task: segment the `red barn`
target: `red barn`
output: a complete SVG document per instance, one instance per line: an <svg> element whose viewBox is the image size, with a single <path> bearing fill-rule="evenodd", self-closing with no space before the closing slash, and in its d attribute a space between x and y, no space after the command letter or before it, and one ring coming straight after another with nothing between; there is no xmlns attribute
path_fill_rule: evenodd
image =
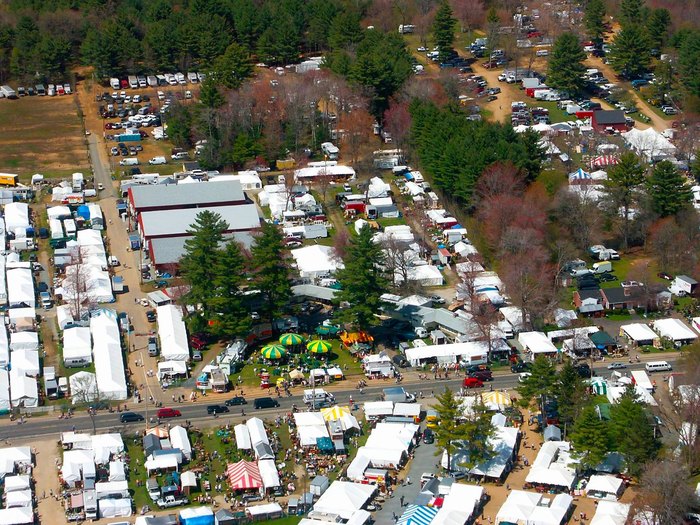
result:
<svg viewBox="0 0 700 525"><path fill-rule="evenodd" d="M625 115L622 110L598 110L593 112L591 124L593 128L596 132L604 132L612 130L621 132L628 131Z"/></svg>

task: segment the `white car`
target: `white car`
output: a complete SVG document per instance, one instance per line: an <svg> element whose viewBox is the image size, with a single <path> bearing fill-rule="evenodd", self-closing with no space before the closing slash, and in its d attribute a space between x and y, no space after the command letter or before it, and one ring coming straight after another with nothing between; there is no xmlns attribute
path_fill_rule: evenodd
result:
<svg viewBox="0 0 700 525"><path fill-rule="evenodd" d="M520 373L518 378L518 382L523 383L530 377L531 377L532 374L528 372L523 372L521 373Z"/></svg>
<svg viewBox="0 0 700 525"><path fill-rule="evenodd" d="M499 74L497 78L499 82L503 82L507 80L507 76L505 74L501 73L502 74Z"/></svg>

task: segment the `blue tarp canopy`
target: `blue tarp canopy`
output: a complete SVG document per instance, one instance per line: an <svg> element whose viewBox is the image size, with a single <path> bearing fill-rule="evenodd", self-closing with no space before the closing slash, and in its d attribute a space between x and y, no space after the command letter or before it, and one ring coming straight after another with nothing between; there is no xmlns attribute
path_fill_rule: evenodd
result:
<svg viewBox="0 0 700 525"><path fill-rule="evenodd" d="M399 525L429 525L432 521L438 512L438 508L413 504L408 506L396 523Z"/></svg>
<svg viewBox="0 0 700 525"><path fill-rule="evenodd" d="M321 451L328 452L332 452L336 449L332 441L329 437L321 437L316 439L316 444L317 448Z"/></svg>

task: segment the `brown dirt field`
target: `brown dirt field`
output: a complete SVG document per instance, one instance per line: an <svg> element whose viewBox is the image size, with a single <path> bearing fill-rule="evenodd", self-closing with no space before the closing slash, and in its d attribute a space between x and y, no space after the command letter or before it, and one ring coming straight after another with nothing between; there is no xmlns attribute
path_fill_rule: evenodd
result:
<svg viewBox="0 0 700 525"><path fill-rule="evenodd" d="M0 171L19 173L22 182L28 182L34 173L41 173L48 177L66 177L76 171L89 171L89 165L82 125L78 113L78 107L75 94L51 97L45 96L22 97L16 100L0 100L0 128L3 132L0 142Z"/></svg>

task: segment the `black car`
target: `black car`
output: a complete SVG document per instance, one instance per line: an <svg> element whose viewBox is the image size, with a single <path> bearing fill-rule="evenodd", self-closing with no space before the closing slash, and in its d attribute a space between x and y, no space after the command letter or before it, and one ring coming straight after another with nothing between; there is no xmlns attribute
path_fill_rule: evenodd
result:
<svg viewBox="0 0 700 525"><path fill-rule="evenodd" d="M245 398L240 396L237 396L232 398L225 401L225 405L228 406L235 406L248 404Z"/></svg>
<svg viewBox="0 0 700 525"><path fill-rule="evenodd" d="M147 320L151 323L155 323L157 319L156 312L155 310L148 310L146 313ZM149 273L151 272L146 272Z"/></svg>
<svg viewBox="0 0 700 525"><path fill-rule="evenodd" d="M120 415L120 423L128 423L144 421L144 416L140 414L133 412L125 412Z"/></svg>
<svg viewBox="0 0 700 525"><path fill-rule="evenodd" d="M404 356L400 355L397 355L392 358L393 363L400 368L406 368L410 366L409 362L408 361Z"/></svg>
<svg viewBox="0 0 700 525"><path fill-rule="evenodd" d="M532 364L529 362L519 362L511 365L511 372L516 373L528 372L532 369Z"/></svg>
<svg viewBox="0 0 700 525"><path fill-rule="evenodd" d="M274 399L270 397L265 397L261 398L254 399L254 409L263 409L274 408L279 407L279 402Z"/></svg>
<svg viewBox="0 0 700 525"><path fill-rule="evenodd" d="M207 406L207 413L211 415L212 414L225 413L229 412L229 408L227 406L223 405L211 405Z"/></svg>
<svg viewBox="0 0 700 525"><path fill-rule="evenodd" d="M434 442L434 435L433 431L429 428L426 428L423 433L423 439L424 443L429 444L435 443Z"/></svg>
<svg viewBox="0 0 700 525"><path fill-rule="evenodd" d="M576 365L576 370L579 376L583 378L590 378L592 375L590 366L587 364Z"/></svg>
<svg viewBox="0 0 700 525"><path fill-rule="evenodd" d="M49 287L48 287L47 283L43 282L39 282L38 284L37 282L37 291L41 293L41 292L45 292L49 291Z"/></svg>

